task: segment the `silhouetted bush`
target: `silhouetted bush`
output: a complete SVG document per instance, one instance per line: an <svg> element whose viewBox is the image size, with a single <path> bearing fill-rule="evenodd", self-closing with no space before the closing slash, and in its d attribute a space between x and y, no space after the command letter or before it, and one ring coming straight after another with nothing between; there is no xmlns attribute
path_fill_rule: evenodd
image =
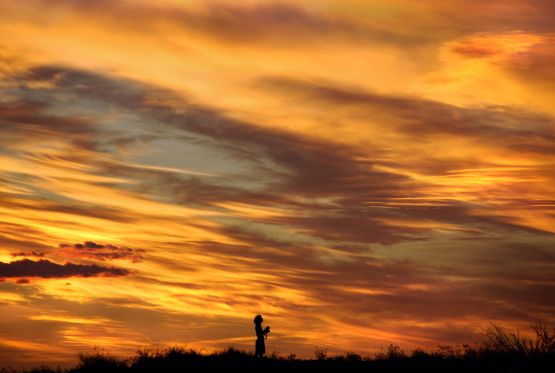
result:
<svg viewBox="0 0 555 373"><path fill-rule="evenodd" d="M543 324L539 323L531 327L535 333L534 338L527 338L520 336L519 332L510 332L497 325L492 325L487 329L485 334L486 338L481 344L482 349L482 353L490 353L508 355L515 355L526 357L542 356L555 354L555 328L550 328Z"/></svg>
<svg viewBox="0 0 555 373"><path fill-rule="evenodd" d="M117 357L104 353L94 353L92 354L79 354L79 362L76 368L69 371L78 373L92 372L118 372L127 370L128 366L126 361Z"/></svg>
<svg viewBox="0 0 555 373"><path fill-rule="evenodd" d="M403 359L407 357L407 356L404 352L400 347L396 345L390 344L385 351L383 350L375 354L375 359L378 360L394 360Z"/></svg>
<svg viewBox="0 0 555 373"><path fill-rule="evenodd" d="M316 347L314 351L314 355L316 359L321 361L327 359L327 354L328 348Z"/></svg>

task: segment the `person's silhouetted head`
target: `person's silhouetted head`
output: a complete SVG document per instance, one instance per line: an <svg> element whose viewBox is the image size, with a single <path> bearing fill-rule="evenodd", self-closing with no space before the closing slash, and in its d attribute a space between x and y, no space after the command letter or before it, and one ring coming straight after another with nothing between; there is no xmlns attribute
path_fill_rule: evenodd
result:
<svg viewBox="0 0 555 373"><path fill-rule="evenodd" d="M263 319L261 315L259 314L255 316L254 320L254 324L261 324L263 321Z"/></svg>

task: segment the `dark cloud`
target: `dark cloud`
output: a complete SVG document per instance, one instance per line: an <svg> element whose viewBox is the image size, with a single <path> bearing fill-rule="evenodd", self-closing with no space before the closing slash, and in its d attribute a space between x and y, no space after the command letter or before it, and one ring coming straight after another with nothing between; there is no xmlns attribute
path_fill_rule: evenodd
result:
<svg viewBox="0 0 555 373"><path fill-rule="evenodd" d="M387 22L377 19L371 23L355 14L328 12L321 8L317 9L295 5L279 3L268 3L248 5L241 5L218 2L209 2L193 10L172 10L172 15L166 18L187 30L199 33L227 43L246 44L254 43L288 48L309 43L330 43L330 40L338 40L344 43L366 44L377 43L400 45L405 47L420 46L442 40L445 36L439 32L414 32L423 29L423 24L411 21L412 29L404 27L393 27ZM427 25L438 30L445 30L445 26L438 24Z"/></svg>
<svg viewBox="0 0 555 373"><path fill-rule="evenodd" d="M333 266L333 270L325 271L325 266L320 266L321 272L305 272L305 276L292 279L297 287L309 289L312 296L324 304L327 312L335 315L340 319L348 320L354 325L369 325L377 320L399 322L403 320L426 320L432 322L440 320L449 320L468 317L488 320L540 320L553 313L555 305L548 294L553 291L554 282L553 269L543 269L543 280L533 279L528 276L516 276L510 273L499 275L492 273L477 274L470 269L456 281L449 280L458 273L458 269L478 265L471 260L467 260L463 263L454 263L444 268L436 268L407 261L377 260L366 263L356 262ZM497 255L505 255L503 249L496 249ZM347 307L350 315L344 315ZM312 265L311 270L318 268Z"/></svg>
<svg viewBox="0 0 555 373"><path fill-rule="evenodd" d="M272 3L244 6L211 3L193 11L177 11L172 17L174 21L187 29L192 29L221 39L242 42L263 41L268 42L281 40L295 43L295 36L301 35L305 38L317 38L346 35L353 37L361 37L365 34L369 35L372 29L336 16L329 16L306 10L298 6Z"/></svg>
<svg viewBox="0 0 555 373"><path fill-rule="evenodd" d="M131 216L123 209L106 206L100 204L88 203L67 198L62 201L58 198L55 200L48 200L44 198L29 194L23 195L9 195L0 193L0 197L4 206L16 209L22 209L36 211L46 211L85 217L108 220L118 222L127 223L131 223L136 220L137 216ZM70 161L73 157L69 156L67 158L59 157L50 157L49 161L58 162ZM37 164L41 164L42 160L38 156L33 160ZM23 225L17 230L23 229ZM0 232L3 230L0 225ZM6 172L6 174L11 174L11 172Z"/></svg>
<svg viewBox="0 0 555 373"><path fill-rule="evenodd" d="M41 252L32 251L30 252L23 252L11 253L11 256L15 257L19 256L23 256L30 257L28 256L35 257L44 257L45 255L45 253Z"/></svg>
<svg viewBox="0 0 555 373"><path fill-rule="evenodd" d="M34 136L45 137L56 137L61 133L69 134L79 136L90 136L94 131L94 127L86 120L82 118L62 116L58 116L46 113L46 109L50 108L50 103L23 99L18 100L4 101L0 101L0 118L3 133L8 135L12 134L33 133Z"/></svg>
<svg viewBox="0 0 555 373"><path fill-rule="evenodd" d="M0 278L19 278L26 277L49 278L84 277L106 276L111 277L127 275L130 272L125 269L110 267L104 267L96 265L90 265L76 264L69 262L62 265L43 259L37 261L33 261L28 259L13 261L9 263L0 262Z"/></svg>
<svg viewBox="0 0 555 373"><path fill-rule="evenodd" d="M210 1L191 7L154 6L145 3L131 7L123 3L117 3L103 0L92 2L81 2L63 1L47 2L49 7L56 5L76 13L86 12L89 18L94 17L100 22L108 23L112 26L143 32L147 30L154 32L169 24L186 32L227 44L268 46L289 48L309 43L327 43L331 40L340 40L345 43L377 43L398 44L406 46L431 42L441 39L439 32L431 33L415 32L402 27L392 27L379 21L371 22L352 15L328 12L298 5L272 2L259 4L232 4L225 2ZM415 28L423 28L423 25L414 24ZM440 25L436 25L438 29L445 29Z"/></svg>
<svg viewBox="0 0 555 373"><path fill-rule="evenodd" d="M280 299L280 306L293 316L303 312L312 312L315 316L322 312L346 323L363 327L374 327L375 323L386 324L422 320L430 323L469 318L503 320L540 320L555 309L555 305L547 295L552 289L555 280L552 260L541 269L534 266L537 254L533 253L529 256L523 251L516 269L511 261L512 248L498 245L494 250L490 248L474 259L469 254L464 260L451 262L442 266L436 266L409 260L397 260L367 256L363 260L359 257L327 258L325 252L312 247L292 244L287 247L280 246L280 251L266 251L263 244L257 247L249 245L240 246L206 242L198 242L199 247L209 251L215 255L233 255L236 266L239 258L254 259L265 264L264 272L269 278L259 280L258 284L267 288L268 302L272 302L272 291L284 284L292 284L294 289L302 289L314 300L312 306L303 306ZM440 342L439 337L428 327L424 327L420 335ZM483 263L484 256L503 257L495 263ZM216 268L226 271L232 270L232 266L224 264ZM250 300L236 299L238 303L247 306ZM529 268L535 268L536 276L530 273ZM448 247L452 250L464 250L464 248ZM496 268L507 270L500 273ZM457 339L463 343L469 340Z"/></svg>
<svg viewBox="0 0 555 373"><path fill-rule="evenodd" d="M256 235L238 234L226 228L224 233L246 243L242 245L232 245L213 242L192 242L187 244L198 246L199 250L206 250L217 256L233 256L235 265L241 262L239 258L249 262L265 263L263 272L271 278L280 278L279 283L294 284L294 289L304 289L318 304L314 312L320 307L325 308L325 312L354 325L369 325L374 322L422 320L435 321L470 317L501 320L540 320L555 309L555 305L548 296L555 283L555 263L551 247L553 241L548 235L536 244L501 243L498 238L472 244L449 241L435 249L426 249L427 245L437 246L427 238L416 244L415 240L404 250L418 259L398 260L380 256L361 246L328 246L324 249L309 243L281 241L279 237L263 237ZM274 279L258 282L268 286L268 294L277 285ZM443 252L451 256L446 259L435 260ZM232 270L231 266L223 263L220 270ZM280 250L266 250L266 248L277 248ZM327 248L335 253L327 253Z"/></svg>
<svg viewBox="0 0 555 373"><path fill-rule="evenodd" d="M546 31L555 29L552 19L553 7L549 1L496 0L477 5L460 0L442 1L434 0L424 4L410 4L405 6L413 11L394 11L394 16L381 14L377 16L366 6L351 12L339 12L333 7L310 7L274 2L267 2L260 4L235 4L219 1L203 2L194 6L155 6L146 3L129 5L125 3L102 0L93 2L59 0L37 3L50 8L59 8L109 24L125 31L161 33L161 29L168 24L194 34L224 43L292 48L310 43L328 43L332 40L339 40L343 43L381 43L401 46L405 48L421 48L424 44L432 45L467 34L481 33L490 31L505 32L517 30Z"/></svg>
<svg viewBox="0 0 555 373"><path fill-rule="evenodd" d="M453 47L453 51L464 56L472 58L479 58L490 57L498 54L497 49L490 46L480 45L468 43L462 43L464 44L459 44Z"/></svg>
<svg viewBox="0 0 555 373"><path fill-rule="evenodd" d="M63 243L59 245L60 252L64 255L69 257L93 259L102 261L117 260L127 260L133 262L141 262L144 257L140 254L145 251L141 249L136 249L108 244L98 244L91 241L87 241L83 243L67 244Z"/></svg>
<svg viewBox="0 0 555 373"><path fill-rule="evenodd" d="M482 145L513 150L517 149L526 153L547 155L555 152L555 137L552 130L555 126L555 119L547 115L521 109L498 106L490 107L460 107L426 99L379 94L352 87L342 87L326 82L313 82L277 77L265 77L258 81L259 86L277 93L297 97L307 103L331 105L338 110L350 109L350 113L341 114L358 116L369 115L411 137L418 133L420 141L431 140L440 141L445 140L445 136L455 136L468 139Z"/></svg>

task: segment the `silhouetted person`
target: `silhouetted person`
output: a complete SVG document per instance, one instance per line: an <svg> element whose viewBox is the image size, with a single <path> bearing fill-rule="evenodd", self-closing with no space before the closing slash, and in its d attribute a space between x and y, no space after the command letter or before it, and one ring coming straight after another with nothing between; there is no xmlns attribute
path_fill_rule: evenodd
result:
<svg viewBox="0 0 555 373"><path fill-rule="evenodd" d="M257 338L255 346L255 357L262 358L265 353L265 344L264 340L267 336L270 331L270 326L266 326L263 330L262 325L263 319L261 315L258 315L254 318L255 330Z"/></svg>

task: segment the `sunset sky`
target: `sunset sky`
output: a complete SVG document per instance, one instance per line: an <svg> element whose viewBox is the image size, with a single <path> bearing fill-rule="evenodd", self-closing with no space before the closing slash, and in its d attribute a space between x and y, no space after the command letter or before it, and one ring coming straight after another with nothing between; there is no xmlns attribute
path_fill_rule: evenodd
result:
<svg viewBox="0 0 555 373"><path fill-rule="evenodd" d="M73 365L78 352L99 350L128 356L138 349L180 345L211 351L228 346L254 350L254 316L260 312L271 329L266 350L312 358L315 347L327 348L330 355L350 351L369 355L394 342L406 350L474 342L491 322L523 330L536 321L555 323L555 2L551 0L340 0L297 1L254 0L216 1L0 0L0 366Z"/></svg>

